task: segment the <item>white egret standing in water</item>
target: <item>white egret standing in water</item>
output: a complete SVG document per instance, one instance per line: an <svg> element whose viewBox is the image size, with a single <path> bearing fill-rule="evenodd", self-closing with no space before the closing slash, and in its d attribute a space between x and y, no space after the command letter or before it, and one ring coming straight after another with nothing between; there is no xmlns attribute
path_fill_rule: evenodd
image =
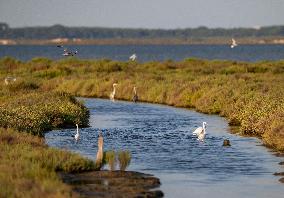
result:
<svg viewBox="0 0 284 198"><path fill-rule="evenodd" d="M133 61L135 61L137 57L136 54L134 54L130 56L129 59Z"/></svg>
<svg viewBox="0 0 284 198"><path fill-rule="evenodd" d="M77 132L75 136L74 137L76 141L78 141L80 137L79 133L79 129L78 124L76 124L77 130Z"/></svg>
<svg viewBox="0 0 284 198"><path fill-rule="evenodd" d="M134 86L133 91L134 91L133 102L137 102L138 101L138 97L136 89L136 86Z"/></svg>
<svg viewBox="0 0 284 198"><path fill-rule="evenodd" d="M113 90L110 94L110 100L114 101L116 92L116 89L117 83L113 83Z"/></svg>
<svg viewBox="0 0 284 198"><path fill-rule="evenodd" d="M231 48L237 47L235 46L239 45L237 44L235 39L233 38L232 37L232 41Z"/></svg>
<svg viewBox="0 0 284 198"><path fill-rule="evenodd" d="M207 123L205 122L204 121L202 127L198 127L192 134L197 136L199 141L203 141L205 137L206 133L206 127Z"/></svg>
<svg viewBox="0 0 284 198"><path fill-rule="evenodd" d="M206 134L205 130L203 130L198 136L197 138L198 140L203 142Z"/></svg>

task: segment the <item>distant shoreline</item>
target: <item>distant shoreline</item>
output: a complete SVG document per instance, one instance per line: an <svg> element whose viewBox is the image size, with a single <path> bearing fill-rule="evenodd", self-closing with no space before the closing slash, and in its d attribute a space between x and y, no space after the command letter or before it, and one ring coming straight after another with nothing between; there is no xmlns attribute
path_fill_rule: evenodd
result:
<svg viewBox="0 0 284 198"><path fill-rule="evenodd" d="M231 37L208 37L206 38L183 38L185 39L177 38L162 38L148 39L126 38L122 38L100 39L86 39L76 38L70 39L66 38L44 39L0 39L0 45L222 45L231 44ZM242 38L235 38L239 44L248 44L257 45L274 44L278 45L280 44L284 45L284 37L246 37Z"/></svg>

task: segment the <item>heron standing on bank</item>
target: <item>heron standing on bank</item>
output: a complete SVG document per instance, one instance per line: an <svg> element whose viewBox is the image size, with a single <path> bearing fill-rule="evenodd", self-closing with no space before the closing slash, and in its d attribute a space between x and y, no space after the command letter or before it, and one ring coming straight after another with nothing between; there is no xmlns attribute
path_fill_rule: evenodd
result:
<svg viewBox="0 0 284 198"><path fill-rule="evenodd" d="M113 90L110 94L110 100L114 101L115 99L116 89L117 83L113 83Z"/></svg>
<svg viewBox="0 0 284 198"><path fill-rule="evenodd" d="M135 104L138 100L138 97L136 87L135 85L133 89L134 94L132 99L134 103L135 101Z"/></svg>

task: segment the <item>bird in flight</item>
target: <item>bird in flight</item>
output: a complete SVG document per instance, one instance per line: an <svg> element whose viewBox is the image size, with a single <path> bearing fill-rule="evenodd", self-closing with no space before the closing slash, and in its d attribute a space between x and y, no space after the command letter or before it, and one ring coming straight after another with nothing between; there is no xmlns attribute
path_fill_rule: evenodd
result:
<svg viewBox="0 0 284 198"><path fill-rule="evenodd" d="M136 54L134 54L130 56L129 59L133 61L135 61L137 57Z"/></svg>
<svg viewBox="0 0 284 198"><path fill-rule="evenodd" d="M232 37L232 41L231 48L237 47L235 46L239 45L237 44L235 39L233 38Z"/></svg>

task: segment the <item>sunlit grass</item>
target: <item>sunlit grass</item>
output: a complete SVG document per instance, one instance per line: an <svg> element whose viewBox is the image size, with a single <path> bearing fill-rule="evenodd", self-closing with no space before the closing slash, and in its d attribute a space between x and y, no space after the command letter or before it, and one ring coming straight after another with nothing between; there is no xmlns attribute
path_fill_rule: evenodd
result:
<svg viewBox="0 0 284 198"><path fill-rule="evenodd" d="M0 191L0 197L78 197L71 190L71 188L62 183L57 176L56 171L75 172L90 170L94 170L94 163L87 159L82 158L78 154L74 154L69 152L56 149L48 148L45 144L43 139L39 137L30 135L26 133L20 133L13 130L0 128L0 182L1 186Z"/></svg>
<svg viewBox="0 0 284 198"><path fill-rule="evenodd" d="M14 128L20 131L24 131L29 132L33 134L39 135L43 135L44 131L50 130L53 128L57 128L67 126L75 126L76 123L84 126L88 126L88 111L83 105L78 102L71 96L65 94L59 93L52 93L42 92L36 91L38 92L32 92L25 94L20 94L13 92L11 96L2 98L2 102L0 104L0 126L8 128Z"/></svg>
<svg viewBox="0 0 284 198"><path fill-rule="evenodd" d="M121 171L125 171L128 166L130 165L131 159L131 153L128 151L118 151L117 157L118 159L119 168Z"/></svg>
<svg viewBox="0 0 284 198"><path fill-rule="evenodd" d="M112 151L106 151L104 154L104 160L105 164L108 164L110 170L113 171L115 170L116 166L116 155L115 151L111 150Z"/></svg>
<svg viewBox="0 0 284 198"><path fill-rule="evenodd" d="M190 58L183 61L177 62L172 61L139 63L137 62L122 62L107 60L81 60L73 58L54 61L44 58L36 58L27 62L23 62L10 58L3 58L0 62L0 71L3 77L9 75L13 75L19 77L27 85L19 86L15 86L14 90L25 89L32 89L38 87L36 90L45 91L63 91L78 96L107 98L112 89L112 83L118 82L116 98L126 100L131 100L133 95L133 86L136 86L140 101L167 104L175 106L195 108L198 111L211 114L219 114L226 117L231 125L239 125L242 133L254 135L264 138L264 143L276 149L283 150L284 145L282 137L283 131L281 123L283 123L283 117L278 117L277 122L272 122L268 121L276 115L282 115L283 109L282 105L284 92L284 61L265 61L254 63L213 60L213 61ZM7 93L11 95L13 89L11 84L11 90ZM279 141L273 140L277 136Z"/></svg>
<svg viewBox="0 0 284 198"><path fill-rule="evenodd" d="M126 100L131 100L133 95L133 87L136 86L140 101L168 104L174 106L194 108L198 111L211 114L219 114L226 117L231 125L240 126L240 132L261 137L266 145L275 149L284 151L284 61L266 61L255 63L250 63L231 61L188 59L178 62L171 61L142 63L134 62L122 62L107 60L81 60L74 58L70 58L54 61L44 58L35 58L27 62L22 62L9 57L0 59L0 109L0 127L5 127L0 129L0 197L74 197L74 193L57 178L56 171L76 172L95 169L94 163L75 154L60 150L48 148L42 138L30 135L24 132L42 136L44 131L62 127L74 127L76 123L82 126L88 126L89 111L72 96L99 97L108 98L114 82L118 83L116 98ZM131 161L131 154L127 151L121 151L116 153L109 151L104 157L111 170L115 170L116 156L120 170L125 170ZM18 80L8 85L3 84L6 76L15 76ZM3 128L12 128L20 132Z"/></svg>

